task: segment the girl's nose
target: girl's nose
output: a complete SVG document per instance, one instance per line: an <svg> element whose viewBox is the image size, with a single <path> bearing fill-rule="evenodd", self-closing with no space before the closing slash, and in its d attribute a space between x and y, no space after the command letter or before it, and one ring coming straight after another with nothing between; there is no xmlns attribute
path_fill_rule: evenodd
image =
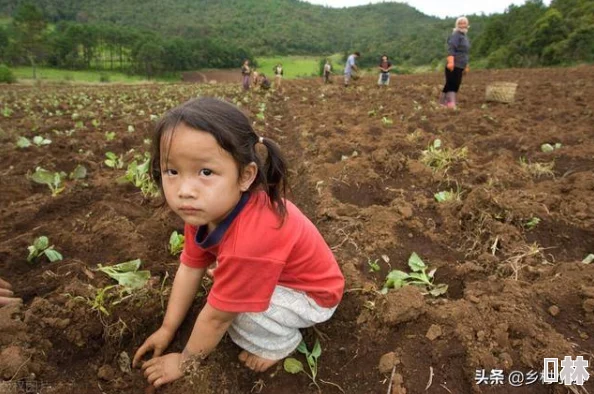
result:
<svg viewBox="0 0 594 394"><path fill-rule="evenodd" d="M182 182L179 187L178 192L178 197L181 198L196 198L197 194L197 193L191 182Z"/></svg>

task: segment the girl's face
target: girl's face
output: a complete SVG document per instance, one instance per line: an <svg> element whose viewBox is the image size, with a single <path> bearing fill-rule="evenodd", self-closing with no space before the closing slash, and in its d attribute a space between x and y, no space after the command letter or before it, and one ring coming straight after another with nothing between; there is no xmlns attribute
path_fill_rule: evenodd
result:
<svg viewBox="0 0 594 394"><path fill-rule="evenodd" d="M257 173L257 167L255 163L251 163L239 174L238 166L230 153L222 149L210 133L194 129L181 122L176 128L171 140L171 131L164 133L161 142L161 162L162 184L166 200L171 209L187 223L196 226L208 225L209 233L229 214L238 203L242 193L248 190Z"/></svg>
<svg viewBox="0 0 594 394"><path fill-rule="evenodd" d="M381 62L387 62L387 57L385 56L383 56L381 60L383 61Z"/></svg>
<svg viewBox="0 0 594 394"><path fill-rule="evenodd" d="M461 29L465 29L468 28L468 21L464 20L460 20L457 25L457 27Z"/></svg>

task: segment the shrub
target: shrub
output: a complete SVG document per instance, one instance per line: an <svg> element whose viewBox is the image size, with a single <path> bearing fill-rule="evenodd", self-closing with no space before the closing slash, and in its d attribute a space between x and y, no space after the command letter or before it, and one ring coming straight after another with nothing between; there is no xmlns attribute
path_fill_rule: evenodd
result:
<svg viewBox="0 0 594 394"><path fill-rule="evenodd" d="M0 64L0 83L12 83L16 82L16 78L11 70L6 65Z"/></svg>

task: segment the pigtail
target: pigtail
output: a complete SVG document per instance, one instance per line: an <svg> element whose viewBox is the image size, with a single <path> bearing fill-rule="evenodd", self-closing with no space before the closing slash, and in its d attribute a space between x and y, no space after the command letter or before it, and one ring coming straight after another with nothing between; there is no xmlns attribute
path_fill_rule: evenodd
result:
<svg viewBox="0 0 594 394"><path fill-rule="evenodd" d="M268 195L272 204L283 221L286 216L287 211L285 201L287 183L288 167L287 162L278 145L272 140L267 138L259 137L259 142L263 144L267 149L267 153L265 161L261 169L263 175L262 184L265 191Z"/></svg>

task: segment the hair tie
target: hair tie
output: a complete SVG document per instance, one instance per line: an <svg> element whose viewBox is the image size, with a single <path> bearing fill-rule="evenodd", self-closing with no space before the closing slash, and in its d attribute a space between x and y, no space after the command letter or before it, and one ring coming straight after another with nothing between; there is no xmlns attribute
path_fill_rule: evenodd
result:
<svg viewBox="0 0 594 394"><path fill-rule="evenodd" d="M264 137L259 136L261 137L258 138L258 142L263 144L264 142Z"/></svg>

